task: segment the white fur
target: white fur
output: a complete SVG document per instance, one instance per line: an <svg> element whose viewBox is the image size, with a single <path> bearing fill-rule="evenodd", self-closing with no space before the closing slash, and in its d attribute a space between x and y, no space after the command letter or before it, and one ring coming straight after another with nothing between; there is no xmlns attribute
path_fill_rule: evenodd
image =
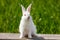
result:
<svg viewBox="0 0 60 40"><path fill-rule="evenodd" d="M30 16L30 12L31 4L30 4L27 9L26 11L25 9L21 4L23 16L22 17L20 23L19 30L20 34L20 38L23 38L27 33L28 37L28 38L32 38L31 34L32 35L35 35L36 33L36 28L34 24L31 16ZM25 17L24 15L25 13L26 15ZM31 18L28 19L29 16Z"/></svg>

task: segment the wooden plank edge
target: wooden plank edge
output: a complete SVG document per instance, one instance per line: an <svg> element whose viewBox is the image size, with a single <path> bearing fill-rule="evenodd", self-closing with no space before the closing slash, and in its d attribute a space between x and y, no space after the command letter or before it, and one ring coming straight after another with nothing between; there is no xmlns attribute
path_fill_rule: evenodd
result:
<svg viewBox="0 0 60 40"><path fill-rule="evenodd" d="M19 37L19 33L0 33L0 39L21 39ZM60 39L60 34L37 34L37 35L39 38L48 39Z"/></svg>

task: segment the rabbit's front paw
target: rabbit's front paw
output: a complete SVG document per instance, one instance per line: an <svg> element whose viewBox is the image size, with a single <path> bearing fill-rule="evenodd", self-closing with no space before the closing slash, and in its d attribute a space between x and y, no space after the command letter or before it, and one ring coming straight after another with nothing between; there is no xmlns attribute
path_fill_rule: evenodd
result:
<svg viewBox="0 0 60 40"><path fill-rule="evenodd" d="M19 39L20 37L20 39L23 38L23 35L20 35Z"/></svg>
<svg viewBox="0 0 60 40"><path fill-rule="evenodd" d="M32 36L30 35L28 35L28 38L32 38Z"/></svg>

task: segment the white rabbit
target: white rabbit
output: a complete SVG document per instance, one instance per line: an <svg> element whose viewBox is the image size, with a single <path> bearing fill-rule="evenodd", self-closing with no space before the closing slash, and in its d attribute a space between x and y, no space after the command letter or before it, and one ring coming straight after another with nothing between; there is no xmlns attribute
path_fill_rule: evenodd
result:
<svg viewBox="0 0 60 40"><path fill-rule="evenodd" d="M30 15L31 4L32 5L31 3L26 10L21 4L22 10L23 16L22 16L19 28L20 36L20 38L22 38L26 35L28 35L28 38L32 38L33 37L31 36L36 34L36 28L34 24L31 16Z"/></svg>

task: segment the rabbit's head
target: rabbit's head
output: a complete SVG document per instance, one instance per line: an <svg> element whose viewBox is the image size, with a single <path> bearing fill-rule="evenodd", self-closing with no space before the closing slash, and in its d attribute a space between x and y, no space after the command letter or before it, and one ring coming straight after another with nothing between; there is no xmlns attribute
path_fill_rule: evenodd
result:
<svg viewBox="0 0 60 40"><path fill-rule="evenodd" d="M33 4L30 4L27 8L26 10L23 5L21 5L22 9L22 15L23 13L22 18L22 19L27 20L31 19L30 18L30 13L31 5Z"/></svg>

